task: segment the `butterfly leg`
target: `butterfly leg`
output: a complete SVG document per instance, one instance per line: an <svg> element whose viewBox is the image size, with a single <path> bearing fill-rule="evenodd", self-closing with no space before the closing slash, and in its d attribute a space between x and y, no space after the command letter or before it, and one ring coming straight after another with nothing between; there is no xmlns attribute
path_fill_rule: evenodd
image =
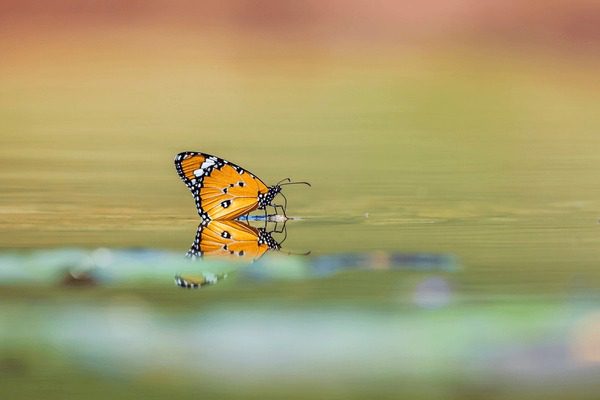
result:
<svg viewBox="0 0 600 400"><path fill-rule="evenodd" d="M275 214L278 215L278 209L281 208L281 215L287 220L286 210L284 206L280 205L273 205L273 206L275 210Z"/></svg>
<svg viewBox="0 0 600 400"><path fill-rule="evenodd" d="M285 219L282 223L282 227L281 230L278 230L277 228L278 223L276 221L273 232L277 233L281 233L285 232L287 238L286 221ZM279 242L282 243L283 241ZM284 239L285 241L285 238Z"/></svg>

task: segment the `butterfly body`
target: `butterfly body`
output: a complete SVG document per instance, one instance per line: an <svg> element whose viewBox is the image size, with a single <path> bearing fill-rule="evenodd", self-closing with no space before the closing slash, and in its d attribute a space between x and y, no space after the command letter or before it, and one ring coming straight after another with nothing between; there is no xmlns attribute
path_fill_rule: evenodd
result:
<svg viewBox="0 0 600 400"><path fill-rule="evenodd" d="M192 192L199 214L205 224L213 220L232 220L240 216L245 215L257 209L264 210L267 206L271 206L276 195L282 191L279 184L270 187L252 173L235 164L221 158L204 153L196 152L181 152L175 158L175 166L180 177Z"/></svg>

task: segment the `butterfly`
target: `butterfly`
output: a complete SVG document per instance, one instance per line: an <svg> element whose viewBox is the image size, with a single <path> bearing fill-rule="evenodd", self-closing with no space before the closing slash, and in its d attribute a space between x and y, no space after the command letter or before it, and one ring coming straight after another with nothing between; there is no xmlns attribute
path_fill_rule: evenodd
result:
<svg viewBox="0 0 600 400"><path fill-rule="evenodd" d="M205 224L201 223L198 228L194 241L186 256L193 259L205 256L221 256L234 257L241 260L254 261L261 257L269 250L281 250L281 244L274 239L269 231L263 228L256 228L240 221L228 220L230 221L221 221L213 220Z"/></svg>
<svg viewBox="0 0 600 400"><path fill-rule="evenodd" d="M221 158L200 152L182 152L177 155L174 161L177 172L180 177L192 192L198 212L204 224L214 220L232 220L249 213L257 209L266 211L266 206L281 207L285 216L286 198L284 206L273 204L273 200L281 191L281 186L288 184L310 184L306 182L291 182L289 178L285 179L270 187L252 173L237 165Z"/></svg>

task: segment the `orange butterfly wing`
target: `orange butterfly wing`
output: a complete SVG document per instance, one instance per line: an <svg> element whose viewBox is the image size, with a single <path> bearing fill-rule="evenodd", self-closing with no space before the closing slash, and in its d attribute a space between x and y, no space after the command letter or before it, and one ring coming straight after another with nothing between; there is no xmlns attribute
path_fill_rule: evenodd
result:
<svg viewBox="0 0 600 400"><path fill-rule="evenodd" d="M269 189L261 180L251 173L236 165L220 158L203 153L191 152L185 152L177 155L175 159L175 164L178 174L191 191L194 196L199 215L206 220L230 220L249 213L258 207L258 198L261 193L266 194Z"/></svg>
<svg viewBox="0 0 600 400"><path fill-rule="evenodd" d="M269 244L261 242L258 229L244 223L237 221L211 221L206 224L200 224L193 244L187 254L190 258L201 257L207 255L235 257L239 259L255 260L259 258L269 249Z"/></svg>

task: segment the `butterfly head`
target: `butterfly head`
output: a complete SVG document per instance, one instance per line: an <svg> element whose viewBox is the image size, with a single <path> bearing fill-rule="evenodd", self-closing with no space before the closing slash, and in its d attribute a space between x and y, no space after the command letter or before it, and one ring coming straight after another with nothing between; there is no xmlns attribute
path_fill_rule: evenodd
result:
<svg viewBox="0 0 600 400"><path fill-rule="evenodd" d="M272 201L282 190L281 186L278 184L269 188L269 190L267 194L267 197L271 199L271 203L268 204L272 205Z"/></svg>
<svg viewBox="0 0 600 400"><path fill-rule="evenodd" d="M258 208L263 209L267 206L272 206L274 198L281 192L281 186L277 184L268 188L268 191L265 193L259 193L258 198Z"/></svg>
<svg viewBox="0 0 600 400"><path fill-rule="evenodd" d="M276 196L282 192L282 186L286 185L299 184L303 184L308 186L312 186L307 182L291 182L291 178L287 178L270 187L266 193L259 193L258 198L258 208L263 209L267 206L274 206L273 201ZM283 195L285 201L284 210L287 204L287 200Z"/></svg>

